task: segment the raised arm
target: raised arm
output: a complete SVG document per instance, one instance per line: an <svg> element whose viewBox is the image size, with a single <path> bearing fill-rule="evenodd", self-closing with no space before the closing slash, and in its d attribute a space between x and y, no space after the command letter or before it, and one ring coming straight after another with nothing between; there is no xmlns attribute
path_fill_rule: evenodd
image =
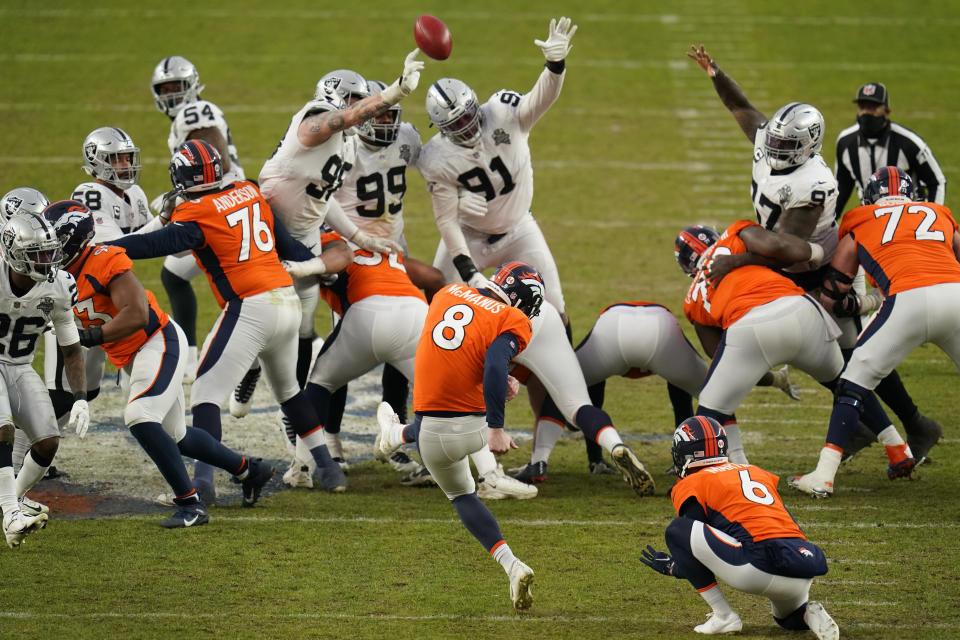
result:
<svg viewBox="0 0 960 640"><path fill-rule="evenodd" d="M565 59L572 47L570 41L577 30L577 25L572 25L570 18L562 17L558 20L551 18L546 41L537 40L533 42L542 49L546 62L546 69L541 73L532 89L526 94L519 98L518 103L508 102L517 105L517 116L520 127L528 132L558 98L563 84L565 69ZM514 94L504 94L509 98Z"/></svg>
<svg viewBox="0 0 960 640"><path fill-rule="evenodd" d="M691 45L692 51L685 54L700 65L712 80L715 89L722 102L732 114L749 140L754 143L757 129L767 121L767 117L752 105L739 85L730 77L721 70L702 44L698 49L695 45Z"/></svg>

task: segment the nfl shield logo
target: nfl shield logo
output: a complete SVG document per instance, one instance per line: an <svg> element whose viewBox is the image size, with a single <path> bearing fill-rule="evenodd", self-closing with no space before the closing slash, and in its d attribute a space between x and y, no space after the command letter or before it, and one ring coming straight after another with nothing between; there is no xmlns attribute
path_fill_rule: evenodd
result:
<svg viewBox="0 0 960 640"><path fill-rule="evenodd" d="M869 84L864 86L862 91L864 96L873 96L876 92L877 87L873 84Z"/></svg>

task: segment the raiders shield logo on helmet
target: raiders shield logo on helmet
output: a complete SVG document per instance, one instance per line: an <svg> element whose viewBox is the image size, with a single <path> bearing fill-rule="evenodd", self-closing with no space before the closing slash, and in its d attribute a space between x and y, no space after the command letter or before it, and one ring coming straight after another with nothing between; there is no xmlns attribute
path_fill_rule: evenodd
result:
<svg viewBox="0 0 960 640"><path fill-rule="evenodd" d="M13 215L20 209L20 207L24 201L21 198L14 196L9 196L4 204L4 212L7 218Z"/></svg>

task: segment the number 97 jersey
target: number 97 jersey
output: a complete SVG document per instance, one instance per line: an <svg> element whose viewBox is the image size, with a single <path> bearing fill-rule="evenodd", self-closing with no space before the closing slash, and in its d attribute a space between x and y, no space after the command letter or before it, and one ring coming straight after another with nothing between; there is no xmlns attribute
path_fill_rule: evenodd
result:
<svg viewBox="0 0 960 640"><path fill-rule="evenodd" d="M830 262L838 242L837 225L834 217L837 197L837 181L820 154L815 154L802 165L781 171L772 170L766 158L763 143L766 135L765 126L757 129L755 142L752 173L751 196L756 212L758 223L769 231L778 231L781 214L786 210L799 207L824 206L815 228L807 241L821 245L824 250L824 258L818 263L807 262L792 266L784 271L797 272L810 271Z"/></svg>

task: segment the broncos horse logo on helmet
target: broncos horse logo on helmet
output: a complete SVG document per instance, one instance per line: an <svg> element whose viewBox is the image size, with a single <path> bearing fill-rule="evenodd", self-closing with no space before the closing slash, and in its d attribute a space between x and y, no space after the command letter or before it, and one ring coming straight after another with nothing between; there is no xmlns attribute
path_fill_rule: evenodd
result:
<svg viewBox="0 0 960 640"><path fill-rule="evenodd" d="M500 266L490 281L494 288L494 293L509 305L517 308L530 318L537 316L544 298L544 282L542 277L534 267L526 263L520 262L512 262Z"/></svg>
<svg viewBox="0 0 960 640"><path fill-rule="evenodd" d="M705 416L697 416L689 417L675 429L671 451L672 456L678 476L683 479L691 470L728 462L727 451L727 437L724 429L715 419Z"/></svg>
<svg viewBox="0 0 960 640"><path fill-rule="evenodd" d="M719 238L719 233L712 228L702 225L694 225L685 228L678 235L675 241L674 255L681 268L689 277L693 277L698 270L699 261L708 248L714 244Z"/></svg>
<svg viewBox="0 0 960 640"><path fill-rule="evenodd" d="M52 227L61 245L63 254L63 266L67 267L77 259L93 238L95 233L95 223L92 215L88 208L80 202L71 200L63 200L51 204L43 211L43 216Z"/></svg>
<svg viewBox="0 0 960 640"><path fill-rule="evenodd" d="M208 191L217 189L221 186L223 179L223 166L220 154L213 146L202 140L189 140L177 148L171 160L169 168L172 184L178 191L192 193Z"/></svg>

